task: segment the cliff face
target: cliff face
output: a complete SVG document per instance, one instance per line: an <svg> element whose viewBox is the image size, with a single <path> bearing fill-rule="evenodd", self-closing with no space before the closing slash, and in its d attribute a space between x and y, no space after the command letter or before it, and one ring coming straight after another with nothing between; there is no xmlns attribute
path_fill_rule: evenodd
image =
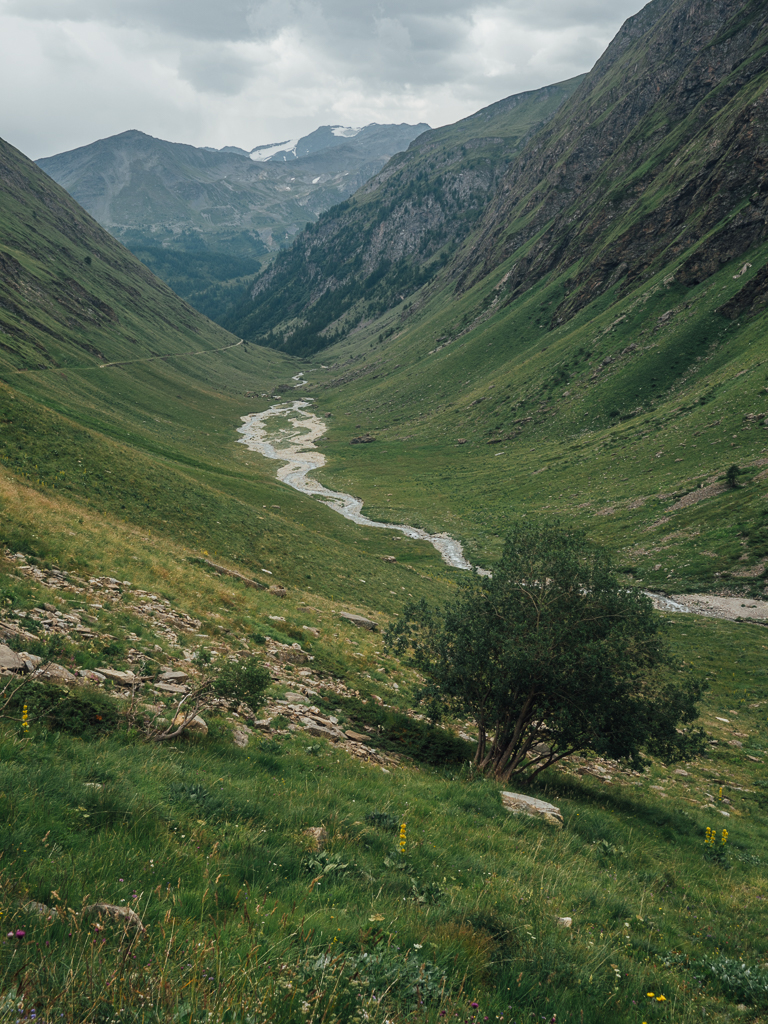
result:
<svg viewBox="0 0 768 1024"><path fill-rule="evenodd" d="M578 79L508 98L452 125L424 133L402 154L398 154L348 202L336 207L299 235L291 250L280 255L254 285L248 299L226 325L244 337L270 341L294 352L314 351L327 345L331 338L407 297L439 271L477 224L511 160L518 154L530 135L556 111L582 79Z"/></svg>
<svg viewBox="0 0 768 1024"><path fill-rule="evenodd" d="M626 24L579 89L511 167L486 214L478 240L456 266L460 289L467 286L513 255L517 256L504 283L510 299L546 275L568 273L567 293L552 321L560 323L618 281L627 287L671 263L679 280L693 284L767 236L768 202L768 7L758 0L655 0Z"/></svg>

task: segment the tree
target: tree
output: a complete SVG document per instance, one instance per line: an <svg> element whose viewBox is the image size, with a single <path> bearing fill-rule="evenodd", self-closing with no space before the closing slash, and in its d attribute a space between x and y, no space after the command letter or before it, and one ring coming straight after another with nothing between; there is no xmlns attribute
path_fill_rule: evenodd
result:
<svg viewBox="0 0 768 1024"><path fill-rule="evenodd" d="M738 477L741 472L740 467L734 463L728 469L725 476L726 486L730 489L737 489L739 486L738 481Z"/></svg>
<svg viewBox="0 0 768 1024"><path fill-rule="evenodd" d="M692 728L704 684L687 673L673 672L664 636L664 623L646 596L619 583L607 552L590 544L583 534L558 524L521 522L514 527L490 578L468 577L457 600L438 611L423 602L406 608L402 617L386 632L386 643L403 655L407 650L426 678L426 699L435 720L447 713L472 716L479 732L475 760L483 771L505 781L515 774L532 777L567 756L585 748L641 766L643 749L674 760L701 748L702 730Z"/></svg>

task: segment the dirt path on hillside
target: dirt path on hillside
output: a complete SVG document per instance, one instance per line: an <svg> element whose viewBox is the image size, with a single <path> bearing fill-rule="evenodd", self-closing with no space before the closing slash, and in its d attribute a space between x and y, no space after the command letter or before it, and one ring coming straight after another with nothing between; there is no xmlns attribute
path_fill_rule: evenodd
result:
<svg viewBox="0 0 768 1024"><path fill-rule="evenodd" d="M100 364L76 367L67 366L45 367L16 370L11 371L16 374L22 374L40 372L71 371L97 368L101 369L127 365L142 362L169 358L206 355L222 352L242 345L245 341L241 339L235 343L217 349L201 350L194 352L180 352L163 354L126 360L109 362Z"/></svg>

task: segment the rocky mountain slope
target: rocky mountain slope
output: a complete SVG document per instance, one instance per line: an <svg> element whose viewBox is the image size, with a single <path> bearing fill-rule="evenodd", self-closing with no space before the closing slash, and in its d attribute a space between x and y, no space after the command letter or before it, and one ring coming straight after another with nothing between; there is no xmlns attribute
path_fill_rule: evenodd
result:
<svg viewBox="0 0 768 1024"><path fill-rule="evenodd" d="M507 167L533 131L546 121L579 84L580 78L504 99L453 125L425 132L357 192L353 199L330 210L300 236L255 283L248 298L224 323L244 337L257 337L292 352L319 351L362 320L374 317L416 290L433 277L476 224Z"/></svg>
<svg viewBox="0 0 768 1024"><path fill-rule="evenodd" d="M433 133L427 133L334 215L300 236L293 249L254 283L250 321L246 304L231 323L252 336L262 323L276 332L271 341L294 351L319 349L357 323L415 293L440 268L435 251L448 263L440 279L462 291L503 267L506 275L498 297L511 302L542 281L562 279L562 293L550 313L549 324L561 324L616 284L625 292L666 266L680 281L695 283L766 238L768 137L767 60L768 18L764 4L742 0L654 0L624 26L590 74L560 94L573 93L530 137L516 140L503 161L495 164L489 153L500 141L472 142L462 174L434 180L446 170L435 163L432 179L417 158L434 162ZM732 314L753 306L765 289L761 278L731 309ZM525 107L539 95L522 97Z"/></svg>
<svg viewBox="0 0 768 1024"><path fill-rule="evenodd" d="M262 258L286 244L306 223L316 221L317 215L350 195L380 169L393 154L407 147L428 125L370 125L349 135L335 135L332 128L322 128L293 143L290 153L270 147L267 155L228 147L219 151L167 142L132 130L74 150L39 160L38 165L73 196L91 215L196 307L217 319L240 280L257 272Z"/></svg>

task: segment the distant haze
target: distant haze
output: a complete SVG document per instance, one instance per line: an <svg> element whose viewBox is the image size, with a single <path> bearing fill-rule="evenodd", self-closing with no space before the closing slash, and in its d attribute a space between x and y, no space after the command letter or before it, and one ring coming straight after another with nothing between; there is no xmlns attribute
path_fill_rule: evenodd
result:
<svg viewBox="0 0 768 1024"><path fill-rule="evenodd" d="M452 122L508 95L569 78L591 68L624 20L642 6L637 0L399 0L216 0L0 0L0 135L33 158L47 156L134 128L158 137L201 146L252 148L304 136L319 124L357 125L424 121L434 126Z"/></svg>

